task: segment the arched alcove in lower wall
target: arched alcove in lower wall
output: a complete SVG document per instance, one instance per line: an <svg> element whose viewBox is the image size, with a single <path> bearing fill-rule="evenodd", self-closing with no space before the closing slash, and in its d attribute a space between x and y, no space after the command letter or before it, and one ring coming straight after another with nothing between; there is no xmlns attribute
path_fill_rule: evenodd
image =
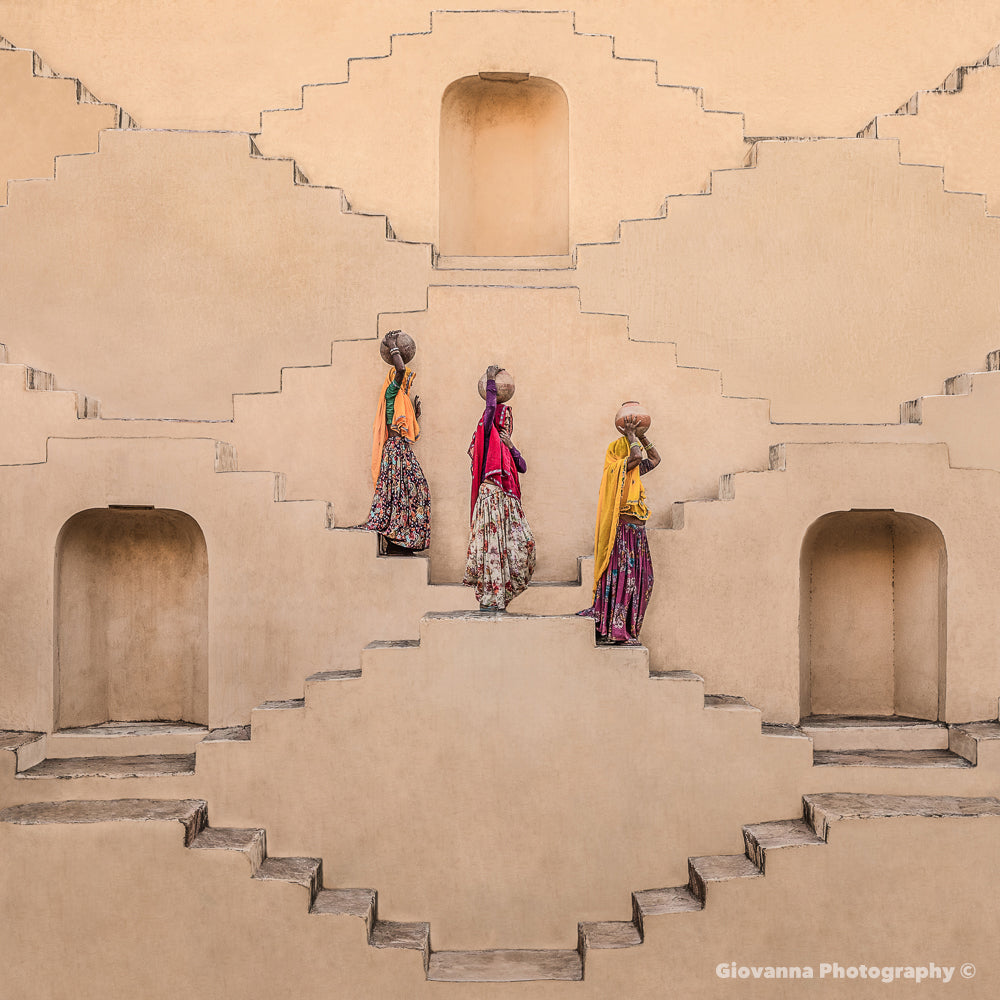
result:
<svg viewBox="0 0 1000 1000"><path fill-rule="evenodd" d="M66 521L57 540L55 594L55 721L57 730L111 721L176 720L206 724L208 712L208 561L206 543L199 525L187 514L173 510L122 508L83 510Z"/></svg>
<svg viewBox="0 0 1000 1000"><path fill-rule="evenodd" d="M567 95L557 83L523 73L484 73L455 80L441 98L439 250L448 255L537 255L569 253L569 117Z"/></svg>
<svg viewBox="0 0 1000 1000"><path fill-rule="evenodd" d="M889 510L853 510L830 513L816 520L805 535L801 553L800 671L801 715L903 716L937 720L943 703L946 659L947 563L944 538L937 526L925 518Z"/></svg>

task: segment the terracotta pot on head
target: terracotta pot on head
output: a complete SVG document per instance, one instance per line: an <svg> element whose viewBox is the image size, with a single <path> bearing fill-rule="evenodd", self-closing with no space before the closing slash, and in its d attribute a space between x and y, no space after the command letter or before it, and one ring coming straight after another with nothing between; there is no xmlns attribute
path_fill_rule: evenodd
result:
<svg viewBox="0 0 1000 1000"><path fill-rule="evenodd" d="M620 432L624 433L624 418L631 416L635 416L639 418L639 423L637 429L637 434L645 433L649 429L651 422L651 417L646 408L636 401L627 401L622 404L615 418L615 426Z"/></svg>
<svg viewBox="0 0 1000 1000"><path fill-rule="evenodd" d="M515 385L513 377L509 372L504 369L500 369L495 378L498 403L506 403L513 397L515 390ZM479 381L478 390L482 399L486 400L486 389L487 377L485 372Z"/></svg>
<svg viewBox="0 0 1000 1000"><path fill-rule="evenodd" d="M395 344L399 349L404 364L409 364L415 355L416 351L416 345L414 340L408 335L400 331L389 331L399 333ZM393 363L389 348L383 338L379 345L380 354L384 362L389 366Z"/></svg>

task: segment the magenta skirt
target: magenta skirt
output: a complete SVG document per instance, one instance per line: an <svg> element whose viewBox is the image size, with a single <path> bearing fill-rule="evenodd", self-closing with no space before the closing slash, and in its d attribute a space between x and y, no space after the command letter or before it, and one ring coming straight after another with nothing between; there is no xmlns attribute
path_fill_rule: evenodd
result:
<svg viewBox="0 0 1000 1000"><path fill-rule="evenodd" d="M577 614L594 619L598 637L613 642L637 642L654 582L653 571L644 527L636 524L619 523L609 564L600 578L592 607Z"/></svg>

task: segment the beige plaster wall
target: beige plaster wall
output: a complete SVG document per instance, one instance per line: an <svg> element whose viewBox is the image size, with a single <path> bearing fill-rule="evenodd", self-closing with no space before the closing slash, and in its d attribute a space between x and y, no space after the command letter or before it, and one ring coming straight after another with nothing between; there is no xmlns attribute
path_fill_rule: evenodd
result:
<svg viewBox="0 0 1000 1000"><path fill-rule="evenodd" d="M740 816L794 814L812 760L808 742L761 737L759 713L704 710L702 684L688 680L651 680L645 650L596 648L591 623L583 618L464 617L423 619L420 646L365 651L361 679L309 685L305 712L256 711L250 744L205 744L198 752L218 824L266 826L271 852L322 857L328 884L377 886L384 919L431 921L435 949L575 947L578 920L630 919L632 889L686 883L688 854L741 851ZM318 761L337 761L337 779L321 780ZM697 800L697 811L679 805Z"/></svg>
<svg viewBox="0 0 1000 1000"><path fill-rule="evenodd" d="M323 669L356 668L361 648L370 640L415 636L417 621L426 610L473 606L471 589L427 587L427 562L376 559L376 537L367 533L329 531L325 502L276 502L274 474L217 471L232 468L232 458L212 440L120 439L49 440L46 464L0 467L0 530L4 600L0 614L4 637L2 728L48 731L53 728L54 676L55 568L58 536L67 520L78 512L119 504L152 506L190 515L204 535L209 563L208 631L209 691L208 722L212 727L244 724L252 707L267 699L300 697L304 677ZM359 603L358 594L374 595Z"/></svg>
<svg viewBox="0 0 1000 1000"><path fill-rule="evenodd" d="M994 125L1000 105L1000 72L994 67L983 67L967 71L963 76L962 89L956 93L929 92L917 95L915 114L882 115L875 121L878 138L899 138L902 159L907 162L943 164L945 187L951 190L979 192L985 194L991 215L1000 213L1000 173L997 168L998 148Z"/></svg>
<svg viewBox="0 0 1000 1000"><path fill-rule="evenodd" d="M333 338L374 335L376 308L415 308L423 304L429 250L386 240L384 219L343 215L339 191L295 185L292 163L252 158L246 135L128 131L103 132L100 154L60 159L56 180L16 183L0 216L0 293L6 302L0 332L10 359L57 371L67 384L101 398L106 415L225 419L231 416L231 392L278 387L281 365L328 363Z"/></svg>
<svg viewBox="0 0 1000 1000"><path fill-rule="evenodd" d="M998 821L994 818L942 821L913 817L853 821L833 824L827 846L768 852L766 878L711 887L708 905L697 924L670 915L653 921L642 949L649 948L648 965L630 966L628 950L600 951L588 959L587 986L598 996L614 997L616 988L649 1000L662 996L665 978L684 996L718 998L733 995L761 1000L777 996L877 996L887 990L908 997L960 993L985 1000L996 992L998 981L989 940L993 923L988 896L976 888L978 880L991 877ZM924 961L956 967L949 986L901 980L891 985L831 978L791 982L717 979L716 964L735 961L739 965L811 965L818 978L820 962L881 966L911 964L903 955L926 954ZM974 965L975 977L965 981L957 968L966 962ZM968 862L974 856L983 860L984 868Z"/></svg>
<svg viewBox="0 0 1000 1000"><path fill-rule="evenodd" d="M748 130L752 135L851 134L876 115L899 106L918 88L935 87L957 65L975 62L1000 39L1000 14L988 0L911 0L873 5L854 0L833 6L819 2L711 0L694 11L682 5L582 0L574 5L578 32L615 34L618 56L659 59L661 82L705 86L707 106L748 111ZM80 76L101 99L119 101L146 127L254 129L259 109L297 106L301 84L345 79L349 57L386 54L391 32L427 32L431 5L410 0L339 1L302 0L276 7L265 0L204 4L195 0L173 0L166 6L124 8L112 0L5 0L0 7L0 32L20 46L36 48L58 70ZM524 0L521 9L551 10L547 0ZM450 9L480 9L478 2L454 2Z"/></svg>
<svg viewBox="0 0 1000 1000"><path fill-rule="evenodd" d="M710 691L738 692L763 709L768 721L793 722L810 710L805 677L800 680L800 554L807 529L823 514L854 509L893 510L928 519L942 532L947 555L947 681L941 717L948 721L995 718L999 678L990 664L995 662L992 622L996 600L991 569L1000 537L993 522L980 513L991 508L997 486L994 472L949 469L946 446L828 445L787 445L785 471L735 475L733 500L684 504L680 531L651 531L651 549L658 576L643 632L657 669L691 669L704 676Z"/></svg>
<svg viewBox="0 0 1000 1000"><path fill-rule="evenodd" d="M438 192L445 163L440 160L442 101L449 87L476 72L525 73L555 82L568 100L569 244L613 238L620 218L656 214L667 194L701 190L712 168L739 165L745 153L740 115L703 112L698 92L688 87L658 86L651 62L614 60L609 38L574 34L572 14L456 13L437 13L430 34L397 39L389 59L352 62L350 82L305 88L301 110L264 113L259 144L266 154L293 156L312 182L341 185L357 209L385 212L402 238L438 243ZM549 197L562 197L561 185L554 185ZM461 248L441 245L442 252L461 252ZM515 252L532 253L530 245Z"/></svg>
<svg viewBox="0 0 1000 1000"><path fill-rule="evenodd" d="M676 340L680 362L721 368L726 392L770 398L772 419L783 422L896 422L899 401L938 390L943 372L974 369L996 341L997 287L995 279L1000 239L996 221L986 217L982 197L942 193L940 169L899 165L897 144L869 139L757 144L756 168L714 173L711 196L670 199L665 219L626 224L621 244L580 249L579 277L583 308L628 313L633 337Z"/></svg>
<svg viewBox="0 0 1000 1000"><path fill-rule="evenodd" d="M672 345L637 341L624 317L581 314L576 290L431 287L426 311L380 316L379 331L403 328L417 341L415 393L422 399L421 438L414 448L430 484L432 497L431 565L434 582L458 582L463 574L468 541L471 483L467 450L484 405L477 392L478 378L493 361L505 365L516 379L513 438L529 466L522 480L523 507L538 541L537 579L551 581L575 578L577 557L592 553L597 498L606 447L617 435L612 422L622 400L637 398L646 402L654 416L650 435L664 461L645 481L655 524L665 523L672 500L716 494L719 475L734 468L763 468L771 433L765 401L723 398L718 373L676 366ZM284 372L282 393L236 397L233 434L244 467L288 470L289 496L330 498L338 526L365 522L371 502L371 428L385 371L373 340L335 344L332 366Z"/></svg>
<svg viewBox="0 0 1000 1000"><path fill-rule="evenodd" d="M7 200L7 181L11 179L52 176L55 155L79 152L94 152L97 148L99 130L114 127L117 120L116 107L77 102L77 88L75 80L38 77L33 75L33 57L30 51L0 50L0 205Z"/></svg>

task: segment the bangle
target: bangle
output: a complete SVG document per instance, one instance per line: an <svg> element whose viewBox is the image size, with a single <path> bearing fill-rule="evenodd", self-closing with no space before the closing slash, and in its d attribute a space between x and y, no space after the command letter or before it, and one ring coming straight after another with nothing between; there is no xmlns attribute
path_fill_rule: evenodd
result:
<svg viewBox="0 0 1000 1000"><path fill-rule="evenodd" d="M630 450L633 448L637 447L642 448L642 446L639 441L630 444Z"/></svg>

